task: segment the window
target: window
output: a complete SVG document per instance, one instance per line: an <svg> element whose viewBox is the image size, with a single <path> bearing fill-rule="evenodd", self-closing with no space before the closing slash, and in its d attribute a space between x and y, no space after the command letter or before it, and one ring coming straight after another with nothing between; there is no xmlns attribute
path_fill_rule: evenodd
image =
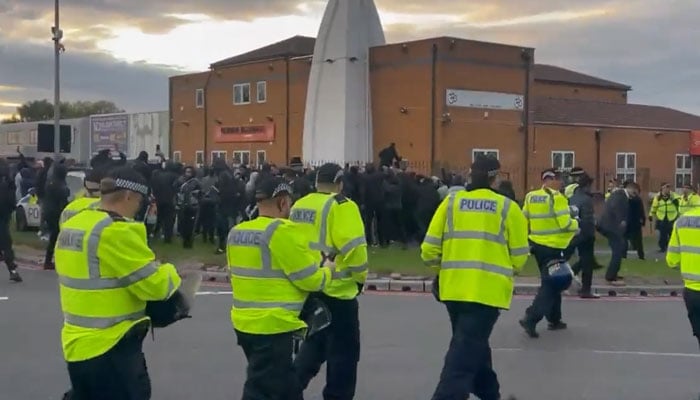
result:
<svg viewBox="0 0 700 400"><path fill-rule="evenodd" d="M264 150L258 150L256 153L256 164L259 166L261 166L266 163L266 151Z"/></svg>
<svg viewBox="0 0 700 400"><path fill-rule="evenodd" d="M204 165L204 152L202 151L196 151L195 156L195 162L198 167Z"/></svg>
<svg viewBox="0 0 700 400"><path fill-rule="evenodd" d="M628 153L624 152L622 153L616 153L616 177L618 182L622 183L626 181L636 181L636 153Z"/></svg>
<svg viewBox="0 0 700 400"><path fill-rule="evenodd" d="M680 189L685 185L692 185L692 160L690 155L684 154L676 154L675 184L676 189Z"/></svg>
<svg viewBox="0 0 700 400"><path fill-rule="evenodd" d="M181 162L181 151L174 151L172 157L172 161L177 163Z"/></svg>
<svg viewBox="0 0 700 400"><path fill-rule="evenodd" d="M235 84L233 87L233 101L235 105L250 104L250 83L245 83L243 84Z"/></svg>
<svg viewBox="0 0 700 400"><path fill-rule="evenodd" d="M225 151L212 151L211 154L211 160L212 162L218 159L222 159L222 160L226 161L227 157L227 152Z"/></svg>
<svg viewBox="0 0 700 400"><path fill-rule="evenodd" d="M195 102L196 108L203 108L205 104L204 91L204 89L199 88L201 89L196 89L195 96Z"/></svg>
<svg viewBox="0 0 700 400"><path fill-rule="evenodd" d="M568 151L552 151L551 155L552 159L552 167L561 170L570 170L574 167L575 159L574 152Z"/></svg>
<svg viewBox="0 0 700 400"><path fill-rule="evenodd" d="M479 155L483 155L489 157L493 157L497 159L498 161L499 157L499 150L495 149L473 149L472 152L472 162L476 160L476 159Z"/></svg>
<svg viewBox="0 0 700 400"><path fill-rule="evenodd" d="M234 151L233 154L233 163L236 164L245 165L249 165L250 163L250 151Z"/></svg>
<svg viewBox="0 0 700 400"><path fill-rule="evenodd" d="M257 82L256 88L257 102L260 103L265 103L267 99L266 81L259 81L261 82Z"/></svg>

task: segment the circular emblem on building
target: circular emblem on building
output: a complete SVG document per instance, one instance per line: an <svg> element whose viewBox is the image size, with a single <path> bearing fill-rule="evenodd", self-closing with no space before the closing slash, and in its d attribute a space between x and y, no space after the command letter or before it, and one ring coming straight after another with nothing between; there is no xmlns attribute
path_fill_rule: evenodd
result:
<svg viewBox="0 0 700 400"><path fill-rule="evenodd" d="M452 91L451 91L449 92L448 93L448 104L451 105L455 104L457 102L458 98L456 93Z"/></svg>
<svg viewBox="0 0 700 400"><path fill-rule="evenodd" d="M523 99L521 97L517 97L515 100L514 104L516 108L520 109L523 108Z"/></svg>

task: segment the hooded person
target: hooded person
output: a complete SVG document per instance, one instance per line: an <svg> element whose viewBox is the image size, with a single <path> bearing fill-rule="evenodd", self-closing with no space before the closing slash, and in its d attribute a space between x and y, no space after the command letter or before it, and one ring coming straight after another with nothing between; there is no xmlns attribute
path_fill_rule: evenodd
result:
<svg viewBox="0 0 700 400"><path fill-rule="evenodd" d="M12 281L21 282L22 280L17 270L17 266L15 263L15 255L13 249L12 239L9 226L16 204L14 181L10 175L9 167L4 159L0 159L0 254L7 266Z"/></svg>
<svg viewBox="0 0 700 400"><path fill-rule="evenodd" d="M58 162L54 162L51 168L52 173L46 185L45 199L42 202L42 216L45 220L49 238L45 254L44 267L45 271L54 269L53 259L54 251L60 228L60 218L61 214L68 203L68 199L70 195L70 191L66 183L67 169L63 163Z"/></svg>

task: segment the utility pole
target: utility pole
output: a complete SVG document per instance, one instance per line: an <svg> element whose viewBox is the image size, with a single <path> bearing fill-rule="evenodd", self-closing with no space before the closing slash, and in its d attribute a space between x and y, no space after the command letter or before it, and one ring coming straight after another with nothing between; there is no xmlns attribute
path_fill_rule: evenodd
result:
<svg viewBox="0 0 700 400"><path fill-rule="evenodd" d="M63 36L63 32L60 30L59 23L59 0L55 0L55 23L52 30L54 45L55 67L54 108L54 158L58 161L60 157L60 87L60 54L62 50L61 40Z"/></svg>

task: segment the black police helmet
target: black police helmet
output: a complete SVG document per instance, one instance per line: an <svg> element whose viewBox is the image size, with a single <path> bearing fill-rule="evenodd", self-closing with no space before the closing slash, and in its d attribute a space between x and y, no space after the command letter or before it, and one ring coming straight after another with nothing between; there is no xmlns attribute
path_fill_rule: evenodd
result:
<svg viewBox="0 0 700 400"><path fill-rule="evenodd" d="M283 178L266 174L265 174L258 177L256 184L255 192L256 200L261 201L271 199L284 194L292 195L293 191L292 188Z"/></svg>
<svg viewBox="0 0 700 400"><path fill-rule="evenodd" d="M317 172L317 183L330 183L335 184L339 182L343 175L343 170L338 164L332 163L326 163L319 168Z"/></svg>

